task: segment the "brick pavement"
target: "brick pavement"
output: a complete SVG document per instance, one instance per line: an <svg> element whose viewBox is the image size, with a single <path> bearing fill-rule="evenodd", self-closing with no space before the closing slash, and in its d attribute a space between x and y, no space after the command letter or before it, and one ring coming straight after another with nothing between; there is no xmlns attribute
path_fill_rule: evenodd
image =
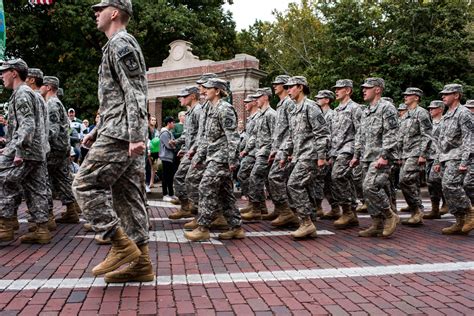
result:
<svg viewBox="0 0 474 316"><path fill-rule="evenodd" d="M245 224L245 228L253 236L243 240L205 243L188 243L182 239L182 221L169 222L165 217L175 209L164 203L153 203L152 212L154 241L150 243L150 251L158 278L152 283L106 286L101 278L95 279L89 271L107 255L108 246L97 246L92 239L94 233L84 233L80 225L59 225L51 245L21 245L18 240L0 245L0 315L87 315L108 314L131 315L143 314L252 315L298 315L321 314L346 315L422 314L433 315L474 315L474 237L448 237L440 234L441 228L450 224L451 218L427 222L424 228L401 227L391 239L365 239L356 237L358 228L340 231L334 229L329 221L320 221L317 231L324 232L318 239L295 242L282 230L274 231L272 235L261 233L273 231L267 222ZM21 206L20 218L25 219L25 205ZM369 224L369 218L362 218L362 228ZM20 233L26 233L26 224L22 223ZM58 204L54 211L61 211Z"/></svg>

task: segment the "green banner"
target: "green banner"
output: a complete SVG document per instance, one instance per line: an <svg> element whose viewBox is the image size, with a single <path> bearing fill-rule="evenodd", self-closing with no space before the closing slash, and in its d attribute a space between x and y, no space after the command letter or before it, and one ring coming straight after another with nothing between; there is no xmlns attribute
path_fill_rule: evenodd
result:
<svg viewBox="0 0 474 316"><path fill-rule="evenodd" d="M3 60L6 47L6 32L5 19L3 1L4 0L0 0L0 60Z"/></svg>

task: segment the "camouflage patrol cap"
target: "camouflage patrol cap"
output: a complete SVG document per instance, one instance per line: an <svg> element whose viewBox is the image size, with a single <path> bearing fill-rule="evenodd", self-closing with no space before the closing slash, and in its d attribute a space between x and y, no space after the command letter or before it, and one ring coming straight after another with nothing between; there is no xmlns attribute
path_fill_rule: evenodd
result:
<svg viewBox="0 0 474 316"><path fill-rule="evenodd" d="M294 76L290 78L287 83L284 84L285 87L290 87L296 85L302 85L308 87L309 87L307 80L304 76Z"/></svg>
<svg viewBox="0 0 474 316"><path fill-rule="evenodd" d="M10 69L13 69L19 71L23 71L27 72L28 70L28 66L24 60L20 58L16 59L15 59L4 61L2 65L1 67L0 65L0 72L3 71Z"/></svg>
<svg viewBox="0 0 474 316"><path fill-rule="evenodd" d="M286 75L280 75L276 77L272 83L274 85L282 84L286 84L290 78L290 76Z"/></svg>
<svg viewBox="0 0 474 316"><path fill-rule="evenodd" d="M59 88L59 79L57 77L51 76L44 76L43 81L43 85L49 85L55 87L56 89Z"/></svg>
<svg viewBox="0 0 474 316"><path fill-rule="evenodd" d="M227 82L224 80L217 78L211 78L205 83L203 85L204 88L214 88L222 90L224 92L226 92L228 88L227 87Z"/></svg>
<svg viewBox="0 0 474 316"><path fill-rule="evenodd" d="M458 84L446 84L443 89L440 93L441 94L448 94L457 93L461 93L463 92L463 88L462 85Z"/></svg>
<svg viewBox="0 0 474 316"><path fill-rule="evenodd" d="M405 103L401 103L398 107L398 111L408 110L407 109L407 105Z"/></svg>
<svg viewBox="0 0 474 316"><path fill-rule="evenodd" d="M105 7L112 6L116 8L120 9L127 13L130 16L132 16L133 12L132 8L132 4L131 0L102 0L101 2L97 4L92 6L92 10L97 10Z"/></svg>
<svg viewBox="0 0 474 316"><path fill-rule="evenodd" d="M353 88L353 81L349 79L339 79L341 80L337 80L335 86L334 84L333 88L339 88L348 87Z"/></svg>
<svg viewBox="0 0 474 316"><path fill-rule="evenodd" d="M392 98L388 97L382 97L381 99L383 100L391 103L394 104L394 100Z"/></svg>
<svg viewBox="0 0 474 316"><path fill-rule="evenodd" d="M271 88L267 87L263 87L265 88L259 88L253 96L252 94L252 97L257 98L262 97L260 96L266 95L270 97L271 95L272 97L272 92Z"/></svg>
<svg viewBox="0 0 474 316"><path fill-rule="evenodd" d="M470 99L472 100L467 100L465 106L468 108L474 108L474 99Z"/></svg>
<svg viewBox="0 0 474 316"><path fill-rule="evenodd" d="M43 79L43 73L40 69L36 68L29 68L28 71L28 75L26 76L33 78Z"/></svg>
<svg viewBox="0 0 474 316"><path fill-rule="evenodd" d="M362 86L364 88L368 88L379 87L384 88L385 86L384 80L382 78L374 77L372 78L367 78Z"/></svg>
<svg viewBox="0 0 474 316"><path fill-rule="evenodd" d="M439 100L435 100L431 101L428 107L429 108L438 108L440 107L444 108L444 104L443 101Z"/></svg>
<svg viewBox="0 0 474 316"><path fill-rule="evenodd" d="M201 76L196 82L197 84L202 85L208 81L208 80L213 78L217 78L217 75L214 73L206 73L202 75Z"/></svg>
<svg viewBox="0 0 474 316"><path fill-rule="evenodd" d="M190 86L183 88L177 96L180 97L186 97L192 94L199 94L199 89L197 87L193 86Z"/></svg>
<svg viewBox="0 0 474 316"><path fill-rule="evenodd" d="M424 96L423 95L423 91L421 89L414 87L410 87L406 89L404 93L403 91L403 95L416 95L420 97Z"/></svg>
<svg viewBox="0 0 474 316"><path fill-rule="evenodd" d="M249 103L255 101L255 97L254 99L253 95L247 95L247 96L244 100L243 102L245 103Z"/></svg>
<svg viewBox="0 0 474 316"><path fill-rule="evenodd" d="M327 98L333 100L335 99L335 93L329 90L320 90L316 96L314 97L317 99Z"/></svg>

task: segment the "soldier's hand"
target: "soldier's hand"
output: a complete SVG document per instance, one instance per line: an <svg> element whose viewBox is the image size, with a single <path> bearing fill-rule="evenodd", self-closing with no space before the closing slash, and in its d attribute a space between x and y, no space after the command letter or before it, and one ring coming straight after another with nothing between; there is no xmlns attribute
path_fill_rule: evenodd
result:
<svg viewBox="0 0 474 316"><path fill-rule="evenodd" d="M16 166L20 166L23 162L23 158L15 156L14 161L13 159L13 164Z"/></svg>
<svg viewBox="0 0 474 316"><path fill-rule="evenodd" d="M317 166L320 168L322 168L326 166L327 165L327 161L324 159L318 159L317 162Z"/></svg>
<svg viewBox="0 0 474 316"><path fill-rule="evenodd" d="M426 164L426 158L422 156L421 155L418 159L418 165L422 166Z"/></svg>
<svg viewBox="0 0 474 316"><path fill-rule="evenodd" d="M177 152L177 157L183 157L185 154L185 152L181 150L179 150L178 154Z"/></svg>
<svg viewBox="0 0 474 316"><path fill-rule="evenodd" d="M142 140L141 142L131 143L129 143L129 156L132 157L136 157L144 154L145 148L145 144Z"/></svg>
<svg viewBox="0 0 474 316"><path fill-rule="evenodd" d="M272 163L276 155L276 152L271 152L269 156L267 161L269 164Z"/></svg>
<svg viewBox="0 0 474 316"><path fill-rule="evenodd" d="M461 164L458 169L459 169L459 172L464 173L466 173L468 170L468 166L463 165Z"/></svg>
<svg viewBox="0 0 474 316"><path fill-rule="evenodd" d="M285 159L281 159L279 162L279 166L280 168L284 168L285 166L286 160Z"/></svg>
<svg viewBox="0 0 474 316"><path fill-rule="evenodd" d="M194 163L193 166L193 168L198 169L203 169L203 164L201 163Z"/></svg>
<svg viewBox="0 0 474 316"><path fill-rule="evenodd" d="M377 161L375 167L377 169L383 168L384 167L388 165L388 160L387 160L382 157L380 157Z"/></svg>
<svg viewBox="0 0 474 316"><path fill-rule="evenodd" d="M357 167L355 166L359 165L359 160L355 158L354 158L349 162L349 166L352 168Z"/></svg>
<svg viewBox="0 0 474 316"><path fill-rule="evenodd" d="M441 168L439 164L437 164L433 166L433 170L438 173L441 171Z"/></svg>
<svg viewBox="0 0 474 316"><path fill-rule="evenodd" d="M2 137L0 137L0 144L5 144L6 142L6 138Z"/></svg>
<svg viewBox="0 0 474 316"><path fill-rule="evenodd" d="M92 145L94 141L93 136L90 134L86 134L82 140L81 142L85 147L90 148Z"/></svg>
<svg viewBox="0 0 474 316"><path fill-rule="evenodd" d="M247 156L248 153L245 151L241 151L243 152L240 152L239 156L242 158L246 156Z"/></svg>
<svg viewBox="0 0 474 316"><path fill-rule="evenodd" d="M194 150L191 150L187 152L187 155L189 158L190 159L194 156L195 152Z"/></svg>

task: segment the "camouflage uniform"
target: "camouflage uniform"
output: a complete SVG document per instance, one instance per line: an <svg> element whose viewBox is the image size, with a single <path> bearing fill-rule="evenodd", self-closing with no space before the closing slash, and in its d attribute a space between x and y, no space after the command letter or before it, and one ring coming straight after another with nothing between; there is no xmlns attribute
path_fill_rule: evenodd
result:
<svg viewBox="0 0 474 316"><path fill-rule="evenodd" d="M425 169L428 188L430 198L434 205L439 206L439 203L443 196L441 180L442 180L441 173L434 171L434 161L436 157L438 140L440 132L440 121L436 121L432 120L432 139L430 143L428 156L427 163ZM431 101L429 108L444 107L442 101Z"/></svg>
<svg viewBox="0 0 474 316"><path fill-rule="evenodd" d="M135 38L124 30L120 30L112 36L104 47L102 62L99 68L99 109L101 117L100 124L91 133L96 140L92 146L73 182L73 191L82 210L95 231L105 232L104 237L113 236L119 226L123 227L128 237L138 245L148 243L148 217L146 209L145 190L145 160L143 156L129 157L129 143L145 142L147 131L146 115L147 111L146 104L147 86L145 61L141 50Z"/></svg>
<svg viewBox="0 0 474 316"><path fill-rule="evenodd" d="M247 196L249 191L249 182L250 174L252 170L255 163L255 153L256 151L254 147L253 149L249 151L245 157L241 161L239 170L237 174L237 177L240 182L243 196ZM256 121L259 116L261 112L257 111L247 118L246 126L245 128L248 138L245 146L244 151L250 141L251 136L255 131Z"/></svg>
<svg viewBox="0 0 474 316"><path fill-rule="evenodd" d="M471 145L471 150L469 162L469 169L467 174L465 178L463 187L471 202L471 205L474 205L474 164L473 166L474 160L474 153ZM465 106L469 109L471 110L471 114L474 118L474 112L472 112L472 108L474 107L474 100L467 100Z"/></svg>

